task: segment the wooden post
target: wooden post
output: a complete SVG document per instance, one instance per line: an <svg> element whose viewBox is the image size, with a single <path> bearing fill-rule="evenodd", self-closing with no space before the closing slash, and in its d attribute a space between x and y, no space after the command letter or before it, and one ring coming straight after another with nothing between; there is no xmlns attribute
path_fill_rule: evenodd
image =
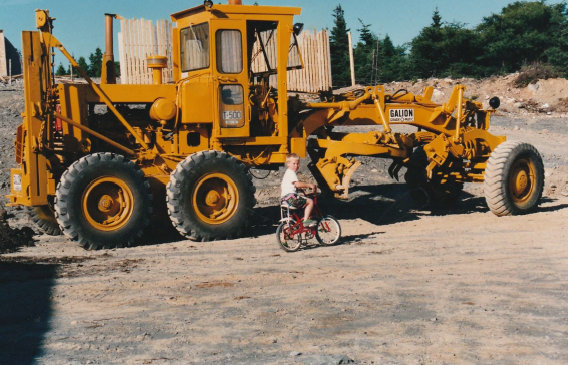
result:
<svg viewBox="0 0 568 365"><path fill-rule="evenodd" d="M70 63L70 69L71 83L75 82L74 81L73 68L73 67Z"/></svg>
<svg viewBox="0 0 568 365"><path fill-rule="evenodd" d="M350 66L351 74L352 86L355 86L356 82L355 80L355 76L354 57L353 52L352 35L350 31L348 34L349 46Z"/></svg>

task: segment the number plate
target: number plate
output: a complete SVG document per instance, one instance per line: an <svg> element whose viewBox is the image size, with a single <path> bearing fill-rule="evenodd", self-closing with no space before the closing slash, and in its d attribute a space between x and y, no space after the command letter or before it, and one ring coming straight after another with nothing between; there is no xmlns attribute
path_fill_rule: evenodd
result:
<svg viewBox="0 0 568 365"><path fill-rule="evenodd" d="M21 175L17 174L14 174L13 177L13 182L12 187L13 185L13 190L17 192L21 192L22 190L22 180Z"/></svg>

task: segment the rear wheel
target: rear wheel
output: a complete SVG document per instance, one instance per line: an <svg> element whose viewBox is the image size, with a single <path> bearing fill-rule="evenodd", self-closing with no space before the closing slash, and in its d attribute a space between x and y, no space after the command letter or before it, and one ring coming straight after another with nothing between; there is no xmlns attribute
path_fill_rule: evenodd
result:
<svg viewBox="0 0 568 365"><path fill-rule="evenodd" d="M338 221L332 216L327 216L318 221L316 229L316 239L320 244L330 246L336 244L339 240L341 236L341 228Z"/></svg>
<svg viewBox="0 0 568 365"><path fill-rule="evenodd" d="M37 227L44 233L51 236L57 236L61 235L61 231L58 223L55 216L55 212L53 206L53 200L46 205L33 207L33 208L30 212L30 217ZM47 200L51 200L49 196Z"/></svg>
<svg viewBox="0 0 568 365"><path fill-rule="evenodd" d="M226 239L239 236L249 223L249 218L256 203L254 196L255 191L250 173L246 170L245 165L226 153L218 151L204 151L189 156L183 161L179 163L176 169L172 174L167 189L167 205L170 218L175 228L186 238L196 241L209 241Z"/></svg>
<svg viewBox="0 0 568 365"><path fill-rule="evenodd" d="M492 153L487 163L484 186L486 201L491 211L497 216L518 215L533 212L538 206L542 197L544 185L544 167L542 159L535 147L527 143L512 141L508 141L498 146Z"/></svg>
<svg viewBox="0 0 568 365"><path fill-rule="evenodd" d="M150 186L143 173L134 163L123 156L112 153L96 153L82 158L71 165L63 175L57 188L55 207L57 220L63 231L71 240L76 241L86 249L107 249L132 246L140 240L146 227L148 226L152 212Z"/></svg>
<svg viewBox="0 0 568 365"><path fill-rule="evenodd" d="M300 234L294 235L291 234L291 230L295 223L282 222L278 227L276 234L277 241L280 248L287 252L296 252L300 248L302 243L302 239Z"/></svg>

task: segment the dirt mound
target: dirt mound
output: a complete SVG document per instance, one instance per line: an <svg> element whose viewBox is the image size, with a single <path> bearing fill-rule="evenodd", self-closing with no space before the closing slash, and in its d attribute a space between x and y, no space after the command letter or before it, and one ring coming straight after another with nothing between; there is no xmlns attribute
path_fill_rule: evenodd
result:
<svg viewBox="0 0 568 365"><path fill-rule="evenodd" d="M35 245L33 238L34 232L31 228L27 227L12 229L6 220L7 215L5 211L0 209L0 254L9 253L18 251L22 247L30 247Z"/></svg>
<svg viewBox="0 0 568 365"><path fill-rule="evenodd" d="M525 87L517 87L516 80L520 77L519 73L498 77L493 77L481 80L467 78L457 79L433 79L419 80L415 82L395 82L385 85L387 92L404 89L410 92L420 94L425 86L435 86L433 101L439 103L446 102L450 95L454 86L461 83L466 86L465 96L470 99L480 101L488 109L490 97L497 96L501 99L500 111L520 115L529 115L542 114L559 117L565 117L568 111L566 98L568 94L568 80L561 78L535 79Z"/></svg>

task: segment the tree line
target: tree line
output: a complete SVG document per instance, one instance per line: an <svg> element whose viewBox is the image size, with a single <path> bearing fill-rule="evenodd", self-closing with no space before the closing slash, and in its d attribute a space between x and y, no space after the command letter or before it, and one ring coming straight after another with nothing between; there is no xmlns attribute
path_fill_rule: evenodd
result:
<svg viewBox="0 0 568 365"><path fill-rule="evenodd" d="M103 54L101 48L97 47L94 53L90 53L89 58L89 64L86 60L82 55L77 61L79 67L85 71L89 77L101 77L102 70L102 66ZM56 76L70 75L70 65L66 68L61 62L55 72ZM115 67L116 75L120 77L120 63L115 61ZM77 71L74 71L74 75L80 77Z"/></svg>
<svg viewBox="0 0 568 365"><path fill-rule="evenodd" d="M517 1L503 8L500 13L485 17L479 25L470 29L466 24L455 22L444 22L437 8L433 13L432 23L422 29L418 35L407 44L395 46L387 34L382 38L370 31L371 24L365 24L360 18L360 37L354 49L356 81L361 84L374 84L434 77L451 77L456 78L467 77L480 78L516 72L523 68L539 64L552 70L558 76L568 76L568 12L566 3L548 5L545 1L521 2ZM333 10L334 25L330 37L330 52L334 85L339 87L351 85L350 66L348 50L348 29L341 4Z"/></svg>

